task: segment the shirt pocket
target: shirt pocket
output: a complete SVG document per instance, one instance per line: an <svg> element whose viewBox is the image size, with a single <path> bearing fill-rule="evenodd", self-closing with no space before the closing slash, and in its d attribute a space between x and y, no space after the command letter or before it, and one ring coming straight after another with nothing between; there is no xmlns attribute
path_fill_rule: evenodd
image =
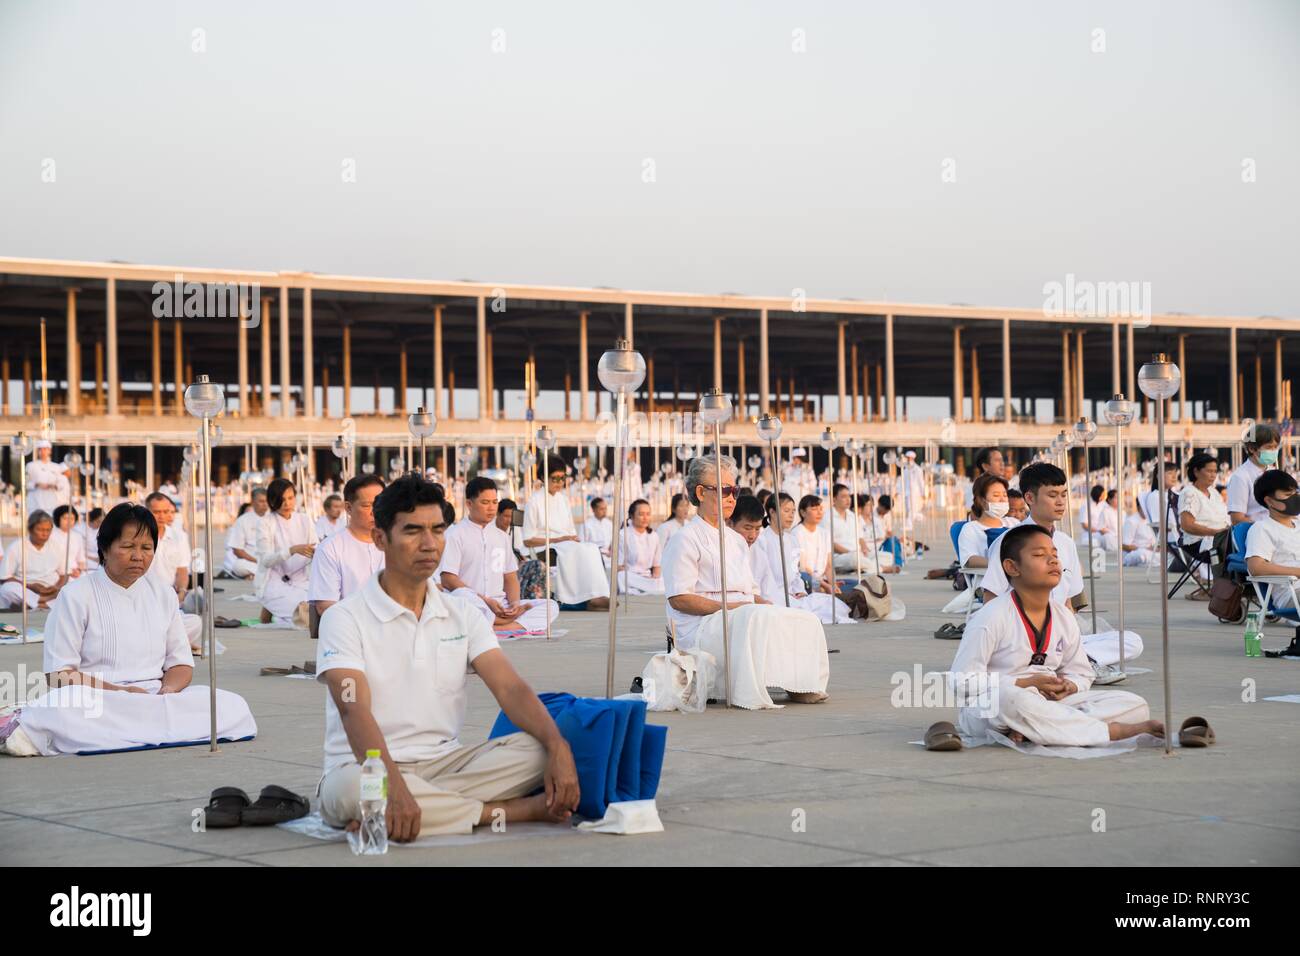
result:
<svg viewBox="0 0 1300 956"><path fill-rule="evenodd" d="M468 665L468 635L462 634L440 638L437 642L435 653L436 670L435 685L439 691L458 692L464 688Z"/></svg>

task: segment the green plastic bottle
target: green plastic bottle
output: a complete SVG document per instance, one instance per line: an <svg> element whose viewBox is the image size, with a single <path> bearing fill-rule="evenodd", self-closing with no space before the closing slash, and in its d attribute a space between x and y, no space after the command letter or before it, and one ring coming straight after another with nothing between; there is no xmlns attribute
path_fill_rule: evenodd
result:
<svg viewBox="0 0 1300 956"><path fill-rule="evenodd" d="M1247 614L1245 633L1245 653L1247 657L1263 657L1261 642L1261 611L1252 611Z"/></svg>

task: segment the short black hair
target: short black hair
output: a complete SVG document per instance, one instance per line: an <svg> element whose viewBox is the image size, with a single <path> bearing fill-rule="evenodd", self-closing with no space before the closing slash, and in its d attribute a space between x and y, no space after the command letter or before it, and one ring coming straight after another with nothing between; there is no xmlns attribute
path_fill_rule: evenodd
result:
<svg viewBox="0 0 1300 956"><path fill-rule="evenodd" d="M356 500L361 490L372 485L377 485L382 489L386 483L380 475L372 473L354 476L344 485L343 492L344 501L350 503ZM255 495L259 489L254 489Z"/></svg>
<svg viewBox="0 0 1300 956"><path fill-rule="evenodd" d="M636 510L639 506L644 505L648 508L650 507L649 502L643 498L638 498L629 505L627 516L629 520L634 518Z"/></svg>
<svg viewBox="0 0 1300 956"><path fill-rule="evenodd" d="M1008 499L1018 499L1023 500L1024 496L1020 489L1008 487Z"/></svg>
<svg viewBox="0 0 1300 956"><path fill-rule="evenodd" d="M1280 441L1280 433L1274 426L1258 422L1254 427L1252 439L1244 442L1244 448L1251 454L1255 453L1264 445Z"/></svg>
<svg viewBox="0 0 1300 956"><path fill-rule="evenodd" d="M1101 502L1105 489L1101 484L1096 484L1091 487L1089 494L1090 498L1095 502Z"/></svg>
<svg viewBox="0 0 1300 956"><path fill-rule="evenodd" d="M1026 466L1019 474L1019 486L1022 493L1037 492L1039 488L1045 486L1052 487L1063 486L1067 484L1065 472L1057 466L1046 462L1040 462Z"/></svg>
<svg viewBox="0 0 1300 956"><path fill-rule="evenodd" d="M102 519L105 514L104 508L96 507L91 509L88 516L88 521L91 522Z"/></svg>
<svg viewBox="0 0 1300 956"><path fill-rule="evenodd" d="M885 494L881 494L878 499L878 506L882 508L887 512L892 511L892 496Z"/></svg>
<svg viewBox="0 0 1300 956"><path fill-rule="evenodd" d="M743 520L763 522L765 517L764 510L758 498L752 495L745 495L737 498L733 512L728 522L733 525Z"/></svg>
<svg viewBox="0 0 1300 956"><path fill-rule="evenodd" d="M1162 474L1170 472L1178 473L1178 467L1176 463L1171 461L1164 461L1162 467L1157 467L1152 469L1151 478L1151 486L1152 490L1159 490L1161 486L1161 478Z"/></svg>
<svg viewBox="0 0 1300 956"><path fill-rule="evenodd" d="M1275 496L1278 491L1297 490L1297 481L1288 473L1280 469L1265 470L1256 480L1253 487L1253 493L1256 500L1262 507L1267 507L1264 500L1266 497Z"/></svg>
<svg viewBox="0 0 1300 956"><path fill-rule="evenodd" d="M333 502L343 500L339 494L331 494L326 497L322 503L323 507L327 506Z"/></svg>
<svg viewBox="0 0 1300 956"><path fill-rule="evenodd" d="M763 504L765 508L767 501L773 493L770 489L763 488L758 490L755 495L762 505Z"/></svg>
<svg viewBox="0 0 1300 956"><path fill-rule="evenodd" d="M283 477L279 477L271 481L267 489L268 503L272 511L278 511L282 506L284 498L286 492L294 490L293 482Z"/></svg>
<svg viewBox="0 0 1300 956"><path fill-rule="evenodd" d="M440 505L445 523L451 524L446 511L447 503L440 489L417 473L412 472L404 475L391 483L376 497L373 507L375 526L386 532L391 532L398 514L412 512L423 505ZM451 516L454 520L454 508Z"/></svg>
<svg viewBox="0 0 1300 956"><path fill-rule="evenodd" d="M536 463L537 472L540 477L548 480L550 475L559 472L563 472L567 477L568 471L568 467L566 462L561 456L553 454L549 456L549 462L539 453ZM547 464L546 470L542 467Z"/></svg>
<svg viewBox="0 0 1300 956"><path fill-rule="evenodd" d="M801 516L805 510L813 506L821 503L821 497L811 494L806 494L800 500L798 504L798 511Z"/></svg>
<svg viewBox="0 0 1300 956"><path fill-rule="evenodd" d="M832 488L832 499L842 491L848 492L849 490L847 485L840 483L835 483Z"/></svg>
<svg viewBox="0 0 1300 956"><path fill-rule="evenodd" d="M684 502L689 503L687 496L683 493L678 492L673 495L670 504L670 512L675 512L678 504Z"/></svg>
<svg viewBox="0 0 1300 956"><path fill-rule="evenodd" d="M453 504L444 498L441 506L444 518L444 523L448 528L456 523L456 512Z"/></svg>
<svg viewBox="0 0 1300 956"><path fill-rule="evenodd" d="M499 500L498 505L498 514L508 511L513 511L517 509L517 504L514 500L507 497Z"/></svg>
<svg viewBox="0 0 1300 956"><path fill-rule="evenodd" d="M1001 536L1000 559L1009 559L1019 563L1023 550L1027 545L1030 539L1037 535L1044 535L1051 540L1052 536L1046 529L1034 523L1018 525L1008 530Z"/></svg>
<svg viewBox="0 0 1300 956"><path fill-rule="evenodd" d="M476 500L485 490L497 490L496 482L492 479L482 475L479 475L468 482L465 487L464 495L467 500Z"/></svg>
<svg viewBox="0 0 1300 956"><path fill-rule="evenodd" d="M871 503L872 499L871 495L863 493L861 493L856 496L856 508L861 508L865 507Z"/></svg>
<svg viewBox="0 0 1300 956"><path fill-rule="evenodd" d="M987 501L989 490L993 485L1000 485L1005 489L1009 489L1007 481L1001 476L991 472L984 472L974 482L972 488L972 499L971 512L977 519L983 515L983 509L978 503L982 499Z"/></svg>
<svg viewBox="0 0 1300 956"><path fill-rule="evenodd" d="M1196 473L1207 466L1211 463L1217 464L1218 460L1215 456L1205 452L1201 452L1193 455L1187 460L1185 472L1188 481L1194 482Z"/></svg>
<svg viewBox="0 0 1300 956"><path fill-rule="evenodd" d="M53 522L57 528L64 515L71 512L75 522L79 516L75 508L69 505L60 505L53 511Z"/></svg>
<svg viewBox="0 0 1300 956"><path fill-rule="evenodd" d="M604 499L598 496L597 497L593 497L589 503L589 507L594 511L596 505L600 504L604 504Z"/></svg>
<svg viewBox="0 0 1300 956"><path fill-rule="evenodd" d="M147 531L156 549L158 538L158 528L156 520L148 508L128 502L122 502L108 511L98 531L96 540L100 563L103 564L106 551L123 535L126 526L137 525Z"/></svg>
<svg viewBox="0 0 1300 956"><path fill-rule="evenodd" d="M985 447L978 450L975 455L973 461L973 466L978 472L982 474L986 468L993 453L1000 450L994 447Z"/></svg>

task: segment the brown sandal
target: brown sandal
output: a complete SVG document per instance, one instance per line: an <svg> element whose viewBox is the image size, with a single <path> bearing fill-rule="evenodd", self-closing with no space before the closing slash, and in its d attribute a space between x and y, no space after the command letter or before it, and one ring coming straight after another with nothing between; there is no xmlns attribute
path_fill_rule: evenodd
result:
<svg viewBox="0 0 1300 956"><path fill-rule="evenodd" d="M1180 747L1189 748L1202 748L1214 744L1216 739L1214 731L1203 717L1195 716L1186 719L1181 725L1178 738Z"/></svg>
<svg viewBox="0 0 1300 956"><path fill-rule="evenodd" d="M926 732L924 740L926 750L943 752L961 750L963 745L961 739L952 723L944 721L934 723Z"/></svg>

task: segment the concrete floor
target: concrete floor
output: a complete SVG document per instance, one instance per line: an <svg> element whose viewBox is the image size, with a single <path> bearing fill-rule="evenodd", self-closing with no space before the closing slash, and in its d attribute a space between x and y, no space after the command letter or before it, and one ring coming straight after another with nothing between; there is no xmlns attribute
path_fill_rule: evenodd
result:
<svg viewBox="0 0 1300 956"><path fill-rule="evenodd" d="M1240 629L1214 623L1203 604L1176 599L1171 605L1175 724L1193 713L1207 717L1218 733L1218 745L1165 758L1160 748L1086 761L1025 756L999 746L932 754L912 744L932 721L953 718L953 710L891 707L891 674L947 669L957 644L932 638L942 605L954 595L947 581L924 581L924 570L948 561L945 549L892 581L909 610L905 623L830 627L831 701L762 713L713 708L705 715L651 715L671 728L658 803L665 832L631 838L562 832L536 827L428 848L394 848L386 857L354 858L346 847L273 828L191 832L191 816L215 786L236 785L253 795L270 782L312 795L320 772L324 688L313 681L259 676L259 667L314 658L314 646L304 632L250 629L218 632L229 650L218 658L220 686L245 695L260 725L258 738L209 755L206 746L107 756L20 760L0 757L0 861L9 864L284 865L573 864L1129 865L1283 865L1300 863L1300 762L1295 745L1300 706L1264 698L1300 692L1300 663L1244 657ZM566 613L556 625L569 631L561 640L508 643L507 653L535 688L598 696L604 691L606 615ZM1156 717L1162 716L1158 589L1132 569L1126 575L1129 626L1144 634L1148 649L1137 665L1153 669L1120 685L1147 698ZM663 641L662 601L634 598L630 615L622 619L616 685L621 693ZM481 683L472 680L465 741L482 740L498 710ZM0 676L39 670L40 647L0 646ZM224 580L217 613L253 618L256 606L229 600L249 586ZM1099 581L1099 608L1114 622L1114 568ZM1290 631L1274 627L1264 646L1284 645ZM1253 683L1255 702L1242 702L1247 683ZM1105 832L1094 832L1099 810L1104 811ZM195 682L206 684L206 663L200 663Z"/></svg>

